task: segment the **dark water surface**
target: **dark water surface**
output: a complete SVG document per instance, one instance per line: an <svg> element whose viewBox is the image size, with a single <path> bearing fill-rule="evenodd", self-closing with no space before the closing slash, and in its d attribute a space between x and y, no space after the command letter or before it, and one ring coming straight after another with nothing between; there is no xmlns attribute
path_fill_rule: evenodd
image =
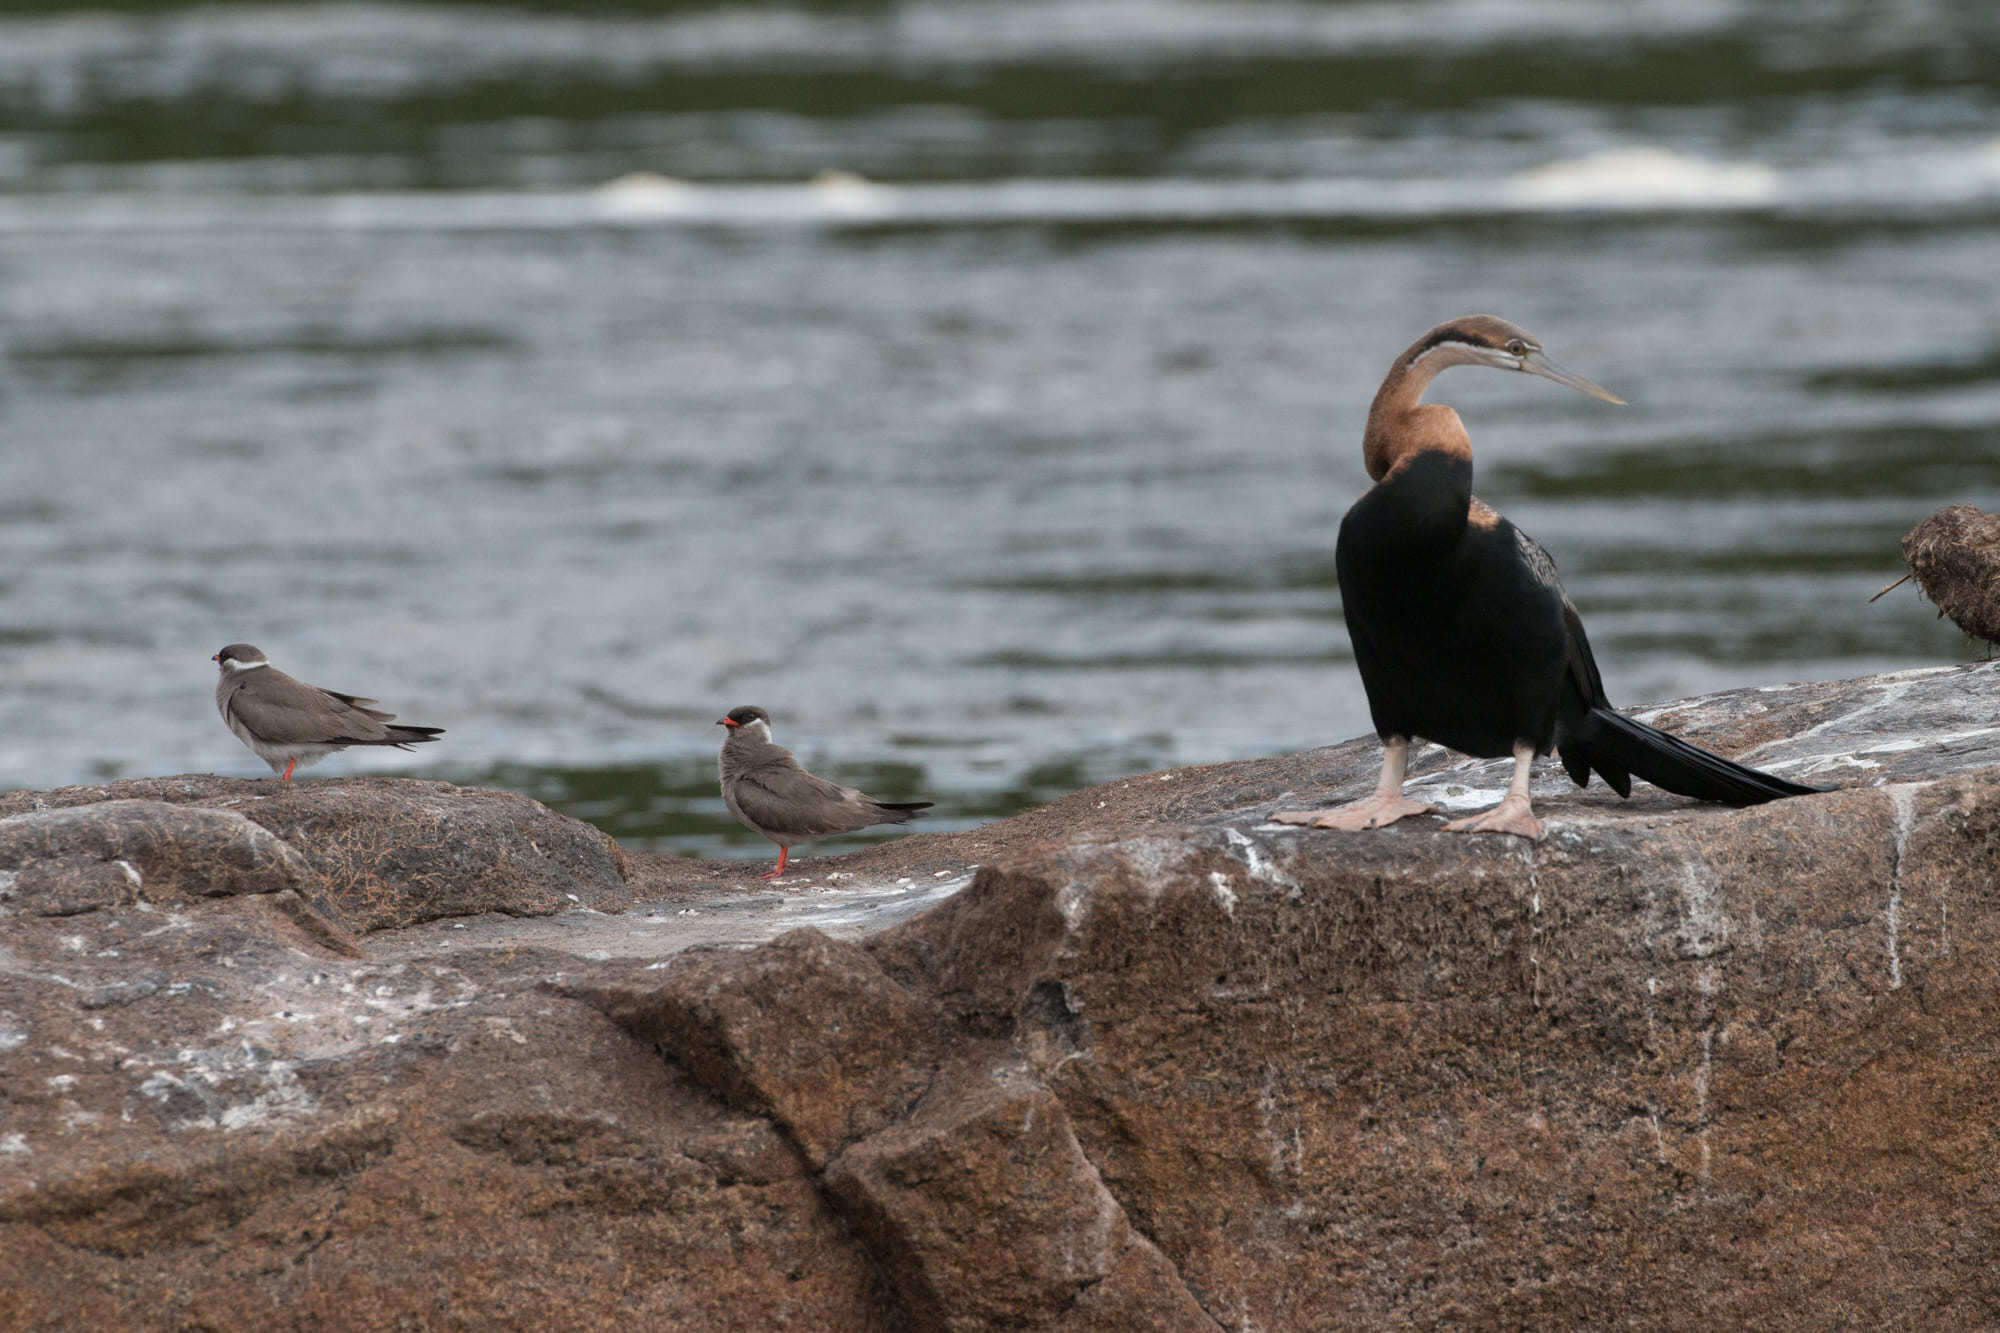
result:
<svg viewBox="0 0 2000 1333"><path fill-rule="evenodd" d="M321 771L391 767L525 789L645 846L765 854L722 813L711 766L723 710L758 702L809 764L890 797L934 796L941 826L966 826L1122 773L1324 743L1367 730L1331 572L1334 527L1362 486L1360 424L1389 359L1438 319L1490 309L1535 329L1555 357L1631 400L1620 410L1524 377L1456 369L1431 394L1463 413L1478 449L1481 492L1557 555L1618 702L1955 660L1975 651L1907 590L1866 604L1901 569L1896 540L1943 502L2000 507L2000 6L1946 2L1802 7L1687 3L1211 4L1124 3L685 8L666 18L409 7L218 8L0 17L0 786L191 770L262 772L213 715L209 653L244 638L308 680L369 694L450 736L414 756L348 754Z"/></svg>

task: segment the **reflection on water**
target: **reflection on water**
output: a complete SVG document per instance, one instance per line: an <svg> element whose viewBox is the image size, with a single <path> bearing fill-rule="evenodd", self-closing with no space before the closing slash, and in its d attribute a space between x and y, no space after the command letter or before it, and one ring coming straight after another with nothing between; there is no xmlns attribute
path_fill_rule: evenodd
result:
<svg viewBox="0 0 2000 1333"><path fill-rule="evenodd" d="M1973 1L1870 5L1850 22L1683 4L1083 3L676 7L668 14L150 5L120 16L0 18L0 785L198 769L261 773L212 714L209 654L247 638L304 679L370 694L450 735L424 756L347 754L325 770L399 768L523 788L644 845L701 854L769 854L723 812L713 781L716 716L757 702L810 767L885 796L938 800L931 827L964 827L1126 772L1322 744L1368 728L1331 577L1334 530L1361 487L1361 417L1388 360L1432 322L1478 309L1505 313L1632 406L1615 410L1515 376L1455 370L1432 393L1464 414L1479 454L1479 491L1556 554L1618 702L1955 660L1973 651L1909 591L1865 602L1900 571L1899 535L1944 502L2000 507L2000 9Z"/></svg>

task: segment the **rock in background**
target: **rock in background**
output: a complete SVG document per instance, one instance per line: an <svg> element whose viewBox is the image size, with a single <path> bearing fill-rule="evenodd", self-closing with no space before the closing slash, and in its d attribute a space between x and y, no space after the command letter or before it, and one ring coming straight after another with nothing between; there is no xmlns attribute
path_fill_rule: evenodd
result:
<svg viewBox="0 0 2000 1333"><path fill-rule="evenodd" d="M86 825L101 821L108 805L131 800L231 815L284 841L304 863L301 890L322 913L346 930L362 932L490 911L532 917L580 906L614 911L630 903L624 854L608 836L579 821L557 815L528 797L438 782L376 777L292 782L189 776L0 795L0 817L88 809L70 816Z"/></svg>
<svg viewBox="0 0 2000 1333"><path fill-rule="evenodd" d="M0 911L0 1258L10 1276L0 1327L1082 1329L1994 1327L2000 1316L2000 668L1985 666L1717 696L1648 714L1700 742L1838 792L1741 811L1568 787L1552 764L1536 798L1552 832L1543 844L1442 834L1428 818L1365 836L1268 825L1271 810L1373 782L1373 743L1125 780L989 828L886 844L842 861L866 883L783 895L749 887L755 867L634 861L635 880L666 899L631 912L616 856L489 826L456 839L448 813L516 799L411 782L232 784L209 778L0 799ZM338 806L354 785L438 852L420 863L386 837L357 871ZM1506 772L1429 753L1417 780L1454 810L1496 800ZM903 899L938 905L882 930L845 908L977 861L979 873ZM537 856L598 869L507 877Z"/></svg>

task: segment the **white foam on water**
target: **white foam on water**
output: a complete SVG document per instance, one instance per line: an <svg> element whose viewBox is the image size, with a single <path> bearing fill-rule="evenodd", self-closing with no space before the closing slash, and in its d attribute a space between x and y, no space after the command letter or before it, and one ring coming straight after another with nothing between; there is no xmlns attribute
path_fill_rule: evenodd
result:
<svg viewBox="0 0 2000 1333"><path fill-rule="evenodd" d="M1907 195L1885 190L1885 168L1854 163L1842 178L1804 177L1797 170L1744 161L1715 161L1655 145L1631 144L1502 176L1326 175L1281 179L1191 176L1143 178L1039 177L890 184L836 171L802 182L701 184L644 174L622 176L594 187L521 190L291 192L247 189L119 190L0 197L0 232L204 232L251 227L288 231L460 231L686 227L735 229L1169 223L1410 219L1601 212L1702 213L1788 208L1862 215L1897 214L1913 206ZM1931 208L2000 204L2000 172L1961 171L1962 150L1920 168L1899 160L1898 175L1918 174Z"/></svg>
<svg viewBox="0 0 2000 1333"><path fill-rule="evenodd" d="M1769 206L1781 199L1783 178L1777 170L1752 162L1714 162L1658 147L1632 146L1553 163L1515 176L1507 184L1507 199L1518 207L1558 209L1736 209Z"/></svg>

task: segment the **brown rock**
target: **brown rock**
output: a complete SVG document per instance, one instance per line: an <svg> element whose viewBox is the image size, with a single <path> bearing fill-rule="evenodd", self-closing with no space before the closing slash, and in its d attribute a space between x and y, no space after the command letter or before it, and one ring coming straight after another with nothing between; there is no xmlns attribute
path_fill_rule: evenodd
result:
<svg viewBox="0 0 2000 1333"><path fill-rule="evenodd" d="M141 899L156 903L183 902L199 896L270 893L298 888L307 875L298 853L265 829L234 812L187 808L156 801L122 799L86 806L37 811L0 818L0 880L12 881L0 890L0 915L18 911L57 917Z"/></svg>
<svg viewBox="0 0 2000 1333"><path fill-rule="evenodd" d="M703 953L684 956L658 991L585 992L613 1017L743 1109L769 1114L790 1134L814 1170L844 1146L897 1120L929 1084L942 1039L939 1017L928 1002L889 979L865 951L811 930L789 932L751 954Z"/></svg>
<svg viewBox="0 0 2000 1333"><path fill-rule="evenodd" d="M1005 1062L956 1067L905 1121L850 1148L826 1170L826 1184L885 1267L914 1326L962 1333L995 1328L1183 1329L1214 1333L1218 1326L1198 1307L1154 1246L1136 1233L1078 1144L1064 1108L1027 1068Z"/></svg>
<svg viewBox="0 0 2000 1333"><path fill-rule="evenodd" d="M116 894L82 915L9 917L0 951L0 1261L13 1276L0 1328L233 1326L914 1329L1968 1329L2000 1326L2000 1153L2000 666L1726 694L1654 711L1697 742L1842 791L1736 812L1644 790L1630 803L1548 774L1536 794L1551 835L1541 844L1443 834L1431 818L1357 836L1266 824L1274 807L1367 788L1378 756L1370 743L1120 781L983 830L912 838L842 860L865 884L792 895L731 893L741 869L648 864L648 884L680 895L643 913L437 922L376 930L346 959L271 907L285 892L155 902ZM1431 795L1458 810L1497 798L1505 769L1427 752L1412 769ZM978 876L927 912L870 935L876 906L931 902L975 859ZM475 888L421 883L422 910L481 900Z"/></svg>
<svg viewBox="0 0 2000 1333"><path fill-rule="evenodd" d="M0 1263L8 1273L0 1329L342 1328L820 1330L871 1333L889 1323L875 1272L768 1120L730 1111L592 1008L540 989L572 959L519 952L472 967L357 961L329 954L289 923L243 899L199 900L164 911L143 902L62 919L19 917L8 923L0 988Z"/></svg>
<svg viewBox="0 0 2000 1333"><path fill-rule="evenodd" d="M298 782L186 776L0 795L0 816L61 809L133 798L235 813L275 834L298 854L309 872L300 890L316 909L354 933L485 912L540 916L578 906L614 911L629 904L622 853L610 838L585 823L556 814L527 797L436 782L388 778L361 778Z"/></svg>
<svg viewBox="0 0 2000 1333"><path fill-rule="evenodd" d="M1376 836L1292 833L1254 825L1073 847L1010 869L871 944L895 972L974 977L990 993L1007 960L953 919L962 912L1040 920L1054 907L1070 927L1056 949L1019 962L1016 1048L1030 1057L1110 1191L1214 1318L1227 1327L1676 1328L1898 1327L1917 1309L1952 1327L1988 1327L2000 1311L1988 1237L2000 1219L2000 1159L1971 1147L2000 1109L2000 1029L1985 998L2000 992L1999 773L1916 786L1865 789L1745 811L1573 822L1540 847L1405 827Z"/></svg>
<svg viewBox="0 0 2000 1333"><path fill-rule="evenodd" d="M1156 1250L1133 1232L1077 1145L1060 1104L1015 1061L991 1068L1005 1053L975 1041L943 1076L937 1068L952 1035L934 1005L888 978L862 948L801 929L748 954L696 953L679 958L655 992L619 988L583 992L612 1017L739 1108L769 1114L856 1228L916 1327L946 1329L1085 1327L1213 1328Z"/></svg>

